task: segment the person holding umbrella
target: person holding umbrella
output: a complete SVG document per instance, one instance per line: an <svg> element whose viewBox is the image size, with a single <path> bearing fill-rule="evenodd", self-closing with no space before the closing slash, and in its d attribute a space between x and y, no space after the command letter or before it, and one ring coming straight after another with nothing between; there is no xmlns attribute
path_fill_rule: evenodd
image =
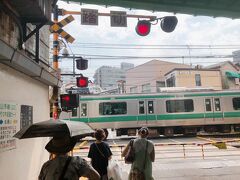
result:
<svg viewBox="0 0 240 180"><path fill-rule="evenodd" d="M91 180L99 180L100 176L97 171L82 158L78 156L68 156L68 152L70 152L74 147L76 143L76 139L73 138L69 136L66 136L62 137L53 137L45 147L46 150L51 153L53 153L57 156L53 159L49 160L42 165L41 171L39 175L38 180L79 180L80 177L86 177Z"/></svg>
<svg viewBox="0 0 240 180"><path fill-rule="evenodd" d="M92 128L85 123L81 122L77 122L61 120L55 120L51 119L45 121L34 123L19 130L13 137L20 139L32 138L43 137L53 137L44 148L52 154L56 155L56 157L44 163L41 169L38 180L79 180L79 177L87 177L91 180L99 180L100 178L98 173L92 166L87 164L86 160L82 159L83 158L77 156L73 157L68 156L68 152L70 152L74 147L77 141L78 140L84 137L92 135L94 132Z"/></svg>

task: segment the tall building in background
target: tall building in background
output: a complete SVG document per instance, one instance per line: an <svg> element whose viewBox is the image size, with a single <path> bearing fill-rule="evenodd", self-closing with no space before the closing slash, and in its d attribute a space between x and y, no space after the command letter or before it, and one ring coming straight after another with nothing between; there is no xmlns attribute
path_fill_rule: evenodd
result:
<svg viewBox="0 0 240 180"><path fill-rule="evenodd" d="M134 68L134 64L130 63L122 62L121 65L121 69L125 71L129 70L130 69Z"/></svg>
<svg viewBox="0 0 240 180"><path fill-rule="evenodd" d="M128 63L121 63L121 68L114 67L108 66L102 66L96 70L94 76L93 76L95 84L100 86L101 88L105 90L109 90L113 89L118 88L118 82L122 80L125 81L125 74L127 70L133 68L134 66L134 64Z"/></svg>
<svg viewBox="0 0 240 180"><path fill-rule="evenodd" d="M240 64L240 50L238 50L233 52L232 51L233 59L233 63L236 64Z"/></svg>

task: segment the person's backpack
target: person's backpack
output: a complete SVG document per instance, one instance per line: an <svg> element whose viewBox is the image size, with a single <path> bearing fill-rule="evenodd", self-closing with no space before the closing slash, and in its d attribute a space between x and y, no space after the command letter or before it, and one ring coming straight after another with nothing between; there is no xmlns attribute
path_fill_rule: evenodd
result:
<svg viewBox="0 0 240 180"><path fill-rule="evenodd" d="M129 148L126 155L125 156L125 162L126 164L130 164L133 163L133 162L135 158L135 154L134 150L133 145L134 140L131 140L129 145L131 146Z"/></svg>

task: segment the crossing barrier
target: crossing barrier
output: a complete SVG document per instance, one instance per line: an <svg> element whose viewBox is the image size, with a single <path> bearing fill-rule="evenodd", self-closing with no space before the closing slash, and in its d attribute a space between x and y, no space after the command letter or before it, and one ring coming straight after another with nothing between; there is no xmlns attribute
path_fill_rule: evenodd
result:
<svg viewBox="0 0 240 180"><path fill-rule="evenodd" d="M212 145L217 147L220 149L227 149L227 143L240 142L240 139L231 139L233 140L228 140L218 141L208 140L211 142L201 143L194 142L186 143L154 143L155 148L156 147L177 146L182 146L183 153L183 157L185 160L186 156L186 147L189 146L194 146L201 147L201 154L203 159L205 159L205 155L204 146ZM81 150L88 150L89 148L89 146L86 146L87 142L86 140L79 145L74 148L73 152L78 152ZM111 149L120 148L120 153L122 153L124 147L125 149L126 145L127 144L112 144L114 145L109 145ZM206 140L205 138L204 140Z"/></svg>

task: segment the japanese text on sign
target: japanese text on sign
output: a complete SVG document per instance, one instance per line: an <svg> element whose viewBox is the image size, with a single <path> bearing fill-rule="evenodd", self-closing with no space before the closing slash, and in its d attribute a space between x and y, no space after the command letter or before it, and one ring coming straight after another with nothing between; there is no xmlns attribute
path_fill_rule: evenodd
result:
<svg viewBox="0 0 240 180"><path fill-rule="evenodd" d="M27 126L32 124L33 122L33 107L31 106L25 105L21 105L20 118L20 129L21 129Z"/></svg>
<svg viewBox="0 0 240 180"><path fill-rule="evenodd" d="M84 25L98 25L98 10L90 9L81 9L81 24Z"/></svg>
<svg viewBox="0 0 240 180"><path fill-rule="evenodd" d="M13 137L17 130L17 106L16 104L0 103L0 152L16 148L16 141Z"/></svg>
<svg viewBox="0 0 240 180"><path fill-rule="evenodd" d="M122 11L110 11L111 25L113 27L127 27L127 17L126 12Z"/></svg>

